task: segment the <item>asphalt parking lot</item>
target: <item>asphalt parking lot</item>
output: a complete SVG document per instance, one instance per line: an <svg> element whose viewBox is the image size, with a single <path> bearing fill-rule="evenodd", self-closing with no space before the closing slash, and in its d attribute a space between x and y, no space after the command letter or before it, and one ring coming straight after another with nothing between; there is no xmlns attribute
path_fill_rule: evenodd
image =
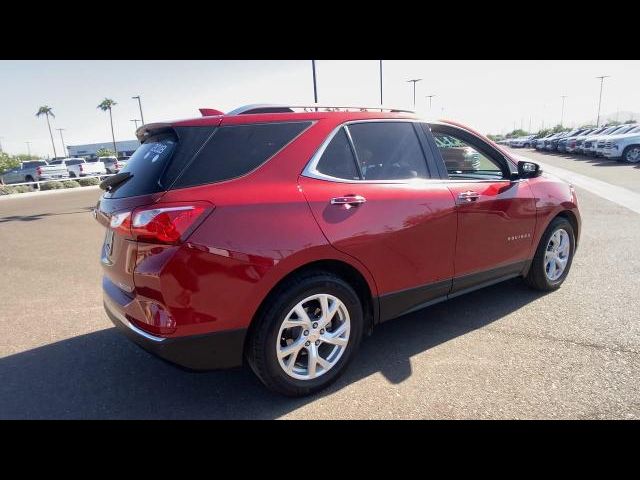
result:
<svg viewBox="0 0 640 480"><path fill-rule="evenodd" d="M532 291L516 279L445 302L382 325L366 341L346 374L331 389L317 396L293 400L269 393L247 369L205 373L187 373L148 355L117 333L102 311L99 256L104 230L89 214L101 191L84 189L52 195L0 200L0 419L140 418L189 419L228 418L295 418L299 419L382 418L501 418L640 418L640 213L577 186L584 221L581 242L568 279L559 291L545 295ZM640 167L604 160L590 160L525 151L518 152L544 164L598 180L629 192L629 202L640 197Z"/></svg>

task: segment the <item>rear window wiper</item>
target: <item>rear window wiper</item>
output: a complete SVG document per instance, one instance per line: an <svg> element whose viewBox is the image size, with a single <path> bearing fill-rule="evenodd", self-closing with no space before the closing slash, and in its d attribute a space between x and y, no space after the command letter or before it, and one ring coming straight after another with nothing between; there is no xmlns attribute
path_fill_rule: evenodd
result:
<svg viewBox="0 0 640 480"><path fill-rule="evenodd" d="M104 190L109 192L113 190L117 186L121 184L133 176L131 172L121 172L109 177L100 183L99 187Z"/></svg>

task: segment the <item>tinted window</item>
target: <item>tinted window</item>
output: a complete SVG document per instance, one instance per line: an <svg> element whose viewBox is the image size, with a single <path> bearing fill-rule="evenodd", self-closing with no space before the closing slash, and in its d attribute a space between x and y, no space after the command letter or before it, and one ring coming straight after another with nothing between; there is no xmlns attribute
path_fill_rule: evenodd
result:
<svg viewBox="0 0 640 480"><path fill-rule="evenodd" d="M367 122L353 124L348 126L355 148L363 180L396 180L418 178L428 178L426 163L418 138L412 123L408 122Z"/></svg>
<svg viewBox="0 0 640 480"><path fill-rule="evenodd" d="M216 182L241 176L259 167L309 126L312 122L297 122L295 123L276 123L228 126L218 128L214 134L174 183L172 188L180 188Z"/></svg>
<svg viewBox="0 0 640 480"><path fill-rule="evenodd" d="M125 167L121 172L130 172L131 176L125 181L119 184L111 191L112 197L117 198L155 193L161 190L159 183L160 176L168 164L177 145L177 139L172 133L168 133L154 136L148 139L137 149Z"/></svg>
<svg viewBox="0 0 640 480"><path fill-rule="evenodd" d="M66 165L76 165L82 163L86 163L82 160L68 160L70 161L66 161Z"/></svg>
<svg viewBox="0 0 640 480"><path fill-rule="evenodd" d="M485 154L469 142L466 141L453 134L434 131L432 133L436 144L439 149L447 170L449 178L458 179L501 179L505 177L501 167L500 162L492 158L489 154Z"/></svg>
<svg viewBox="0 0 640 480"><path fill-rule="evenodd" d="M317 171L323 174L343 179L352 180L356 180L360 179L351 147L347 135L342 127L328 145L316 167Z"/></svg>

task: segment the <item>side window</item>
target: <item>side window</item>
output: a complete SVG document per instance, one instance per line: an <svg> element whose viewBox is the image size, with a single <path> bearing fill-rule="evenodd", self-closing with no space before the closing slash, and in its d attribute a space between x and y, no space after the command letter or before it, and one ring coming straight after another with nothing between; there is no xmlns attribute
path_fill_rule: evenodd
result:
<svg viewBox="0 0 640 480"><path fill-rule="evenodd" d="M312 122L284 122L280 123L254 124L226 126L219 127L193 160L184 170L175 182L172 188L181 188L211 183L230 179L242 176L259 167L310 126Z"/></svg>
<svg viewBox="0 0 640 480"><path fill-rule="evenodd" d="M460 138L453 134L432 131L435 142L439 149L447 170L450 179L504 179L505 175L499 162L481 151L470 143Z"/></svg>
<svg viewBox="0 0 640 480"><path fill-rule="evenodd" d="M418 178L429 178L426 162L418 137L411 122L365 122L348 125L348 129L354 144L363 180L406 180Z"/></svg>
<svg viewBox="0 0 640 480"><path fill-rule="evenodd" d="M317 171L325 175L342 179L351 180L359 180L360 176L357 170L356 163L348 138L342 127L329 143L316 167Z"/></svg>

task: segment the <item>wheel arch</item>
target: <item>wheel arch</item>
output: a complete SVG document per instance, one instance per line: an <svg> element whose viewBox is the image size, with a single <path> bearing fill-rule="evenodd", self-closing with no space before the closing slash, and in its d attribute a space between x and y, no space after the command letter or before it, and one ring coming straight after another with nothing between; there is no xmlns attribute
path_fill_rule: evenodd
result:
<svg viewBox="0 0 640 480"><path fill-rule="evenodd" d="M577 250L579 236L580 232L579 231L580 225L577 217L573 211L569 210L564 210L559 212L556 216L551 219L549 223L554 219L559 217L567 219L571 225L574 231L575 241L575 247Z"/></svg>
<svg viewBox="0 0 640 480"><path fill-rule="evenodd" d="M313 261L298 267L279 279L260 303L250 322L245 339L245 351L248 342L266 306L271 298L275 295L279 294L282 285L295 276L314 271L331 273L343 279L353 287L362 303L365 323L364 328L364 332L369 333L374 325L378 321L379 313L375 295L370 286L365 275L354 266L344 261L335 259L323 259L321 260Z"/></svg>

